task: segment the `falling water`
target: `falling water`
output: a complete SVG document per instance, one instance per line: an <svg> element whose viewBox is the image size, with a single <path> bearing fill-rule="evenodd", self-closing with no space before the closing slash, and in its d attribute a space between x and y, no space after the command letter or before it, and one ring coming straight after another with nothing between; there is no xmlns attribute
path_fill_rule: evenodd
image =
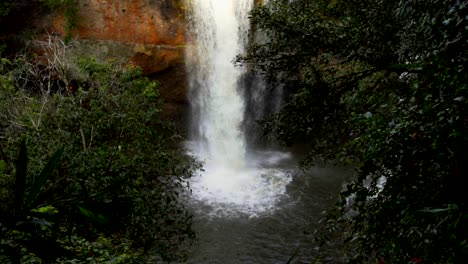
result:
<svg viewBox="0 0 468 264"><path fill-rule="evenodd" d="M277 200L283 195L290 178L282 169L275 168L275 163L289 156L283 153L271 152L255 153L247 153L244 117L246 108L241 80L245 72L244 68L234 66L233 61L238 54L243 54L248 41L249 29L248 13L252 9L254 0L188 0L190 13L189 22L194 44L187 49L187 67L190 78L190 98L192 110L191 121L191 141L188 146L192 153L204 163L204 170L194 177L192 184L193 197L214 206L221 205L219 209L228 207L243 212L261 212L272 208Z"/></svg>

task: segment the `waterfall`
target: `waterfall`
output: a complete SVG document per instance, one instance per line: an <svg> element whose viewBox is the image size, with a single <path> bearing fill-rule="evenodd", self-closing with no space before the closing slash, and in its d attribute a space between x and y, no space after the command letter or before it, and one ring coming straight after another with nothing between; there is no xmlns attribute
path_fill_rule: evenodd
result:
<svg viewBox="0 0 468 264"><path fill-rule="evenodd" d="M189 35L192 39L193 45L189 45L186 54L187 69L190 79L191 127L190 125L191 140L189 148L194 155L204 163L204 170L192 181L193 196L197 199L211 203L234 205L242 211L261 211L270 208L279 195L283 193L289 178L284 172L270 168L264 168L259 166L257 157L247 152L245 130L243 126L246 108L242 78L245 73L244 67L235 67L233 61L238 54L243 54L248 40L250 26L248 18L249 11L253 8L254 0L188 0Z"/></svg>
<svg viewBox="0 0 468 264"><path fill-rule="evenodd" d="M196 46L193 47L192 56L195 60L195 66L192 70L192 88L196 87L191 98L194 119L196 128L196 136L200 145L196 146L205 158L210 158L212 162L222 164L227 167L240 168L244 167L245 151L245 138L241 129L245 107L238 84L244 70L239 67L234 67L232 61L236 55L243 52L247 40L248 28L248 21L246 17L252 6L252 0L239 0L235 1L229 0L192 0L192 10Z"/></svg>

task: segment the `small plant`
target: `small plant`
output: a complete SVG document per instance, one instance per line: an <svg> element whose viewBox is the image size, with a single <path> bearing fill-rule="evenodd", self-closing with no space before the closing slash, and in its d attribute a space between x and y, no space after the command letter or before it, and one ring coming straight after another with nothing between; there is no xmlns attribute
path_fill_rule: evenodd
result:
<svg viewBox="0 0 468 264"><path fill-rule="evenodd" d="M40 173L34 177L34 182L30 188L26 188L28 165L28 155L25 140L22 140L19 153L16 163L16 172L14 192L14 213L10 215L3 215L0 219L0 232L2 239L0 245L0 255L4 254L10 257L13 262L19 262L25 251L33 254L44 260L52 260L65 254L65 250L55 240L56 235L54 229L52 220L58 212L57 209L50 205L43 205L39 206L34 203L36 199L59 162L63 152L63 147L54 153Z"/></svg>

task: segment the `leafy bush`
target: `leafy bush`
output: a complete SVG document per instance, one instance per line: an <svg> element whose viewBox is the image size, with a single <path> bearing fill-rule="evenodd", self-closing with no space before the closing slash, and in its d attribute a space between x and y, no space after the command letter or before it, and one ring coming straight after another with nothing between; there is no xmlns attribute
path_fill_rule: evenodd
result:
<svg viewBox="0 0 468 264"><path fill-rule="evenodd" d="M282 85L288 89L289 99L282 111L264 121L267 128L286 143L307 143L313 145L311 158L304 163L309 166L318 155L352 164L355 170L355 177L347 183L336 210L331 209L325 228L319 233L334 236L339 229L348 248L347 260L351 263L371 263L381 258L389 263L464 263L468 261L467 233L468 197L463 187L467 184L466 149L468 145L467 92L467 5L459 1L432 0L428 1L297 1L275 0L251 13L253 21L268 37L263 43L251 45L248 56L242 58L267 76L272 87Z"/></svg>
<svg viewBox="0 0 468 264"><path fill-rule="evenodd" d="M1 180L11 183L10 175L14 175L11 161L17 151L17 145L22 137L27 138L27 145L30 152L30 171L35 174L44 166L45 158L58 148L64 146L62 161L35 201L36 206L51 205L59 211L56 222L63 233L59 239L71 248L84 239L91 244L101 236L106 242L100 246L108 247L109 243L131 246L137 253L133 255L138 259L141 252L157 254L168 260L181 258L185 254L178 248L193 237L191 229L191 217L177 198L185 187L185 179L190 176L193 168L193 161L176 148L170 147L167 135L171 135L175 132L159 119L158 83L145 78L139 69L131 66L126 68L110 63L99 63L93 58L82 57L71 60L62 49L51 49L57 51L44 58L27 55L10 62L4 60L1 74L3 83L0 94L0 145L7 167ZM8 185L1 185L1 193L12 193ZM3 196L2 204L9 205L11 196ZM89 255L74 252L83 262ZM8 214L10 206L3 206L1 215ZM114 258L118 252L112 251L109 258ZM76 237L75 242L65 239L67 237ZM33 178L28 178L26 182L32 182Z"/></svg>

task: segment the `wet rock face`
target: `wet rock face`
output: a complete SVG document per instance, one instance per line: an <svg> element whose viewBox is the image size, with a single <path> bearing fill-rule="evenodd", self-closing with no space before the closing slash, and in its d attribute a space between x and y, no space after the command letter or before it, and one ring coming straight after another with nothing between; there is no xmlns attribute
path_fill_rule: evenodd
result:
<svg viewBox="0 0 468 264"><path fill-rule="evenodd" d="M156 1L156 0L91 0L87 1L83 1L80 10L79 17L85 22L78 29L77 34L83 38L88 38L112 40L128 43L135 43L173 45L180 45L184 43L184 25L183 21L171 0Z"/></svg>
<svg viewBox="0 0 468 264"><path fill-rule="evenodd" d="M185 26L183 6L183 0L80 0L78 10L78 26L73 32L73 36L80 42L81 54L92 55L104 60L108 59L121 61L141 67L146 75L161 82L160 91L161 96L165 102L163 106L164 118L181 123L187 108L187 88L184 63L185 43ZM52 28L48 30L64 36L66 21L63 12L58 12L48 18L47 24Z"/></svg>
<svg viewBox="0 0 468 264"><path fill-rule="evenodd" d="M183 62L185 38L185 25L183 17L183 12L178 6L178 0L83 0L79 2L78 17L78 27L74 30L73 35L80 39L91 41L111 41L127 45L130 53L127 61L143 68L145 74L153 74ZM59 13L53 19L53 31L64 35L65 17Z"/></svg>

